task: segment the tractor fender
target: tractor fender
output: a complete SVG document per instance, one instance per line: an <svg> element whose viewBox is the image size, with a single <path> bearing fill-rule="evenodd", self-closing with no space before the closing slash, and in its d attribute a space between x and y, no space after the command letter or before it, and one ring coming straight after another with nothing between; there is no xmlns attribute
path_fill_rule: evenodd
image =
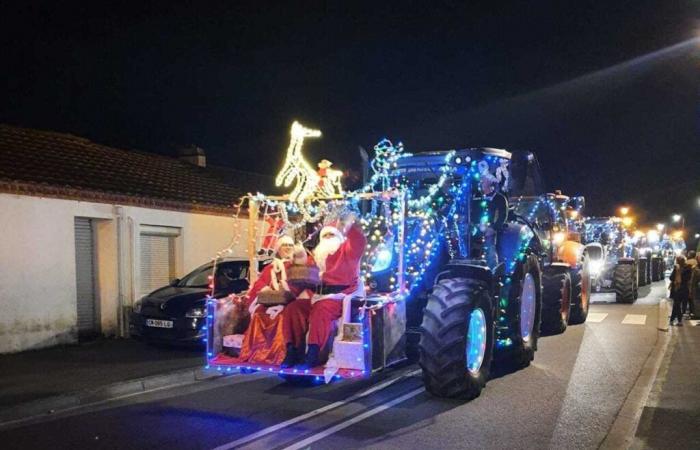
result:
<svg viewBox="0 0 700 450"><path fill-rule="evenodd" d="M457 259L452 259L444 267L445 270L442 271L436 276L434 284L436 284L441 280L447 278L467 278L480 280L486 282L489 287L493 287L494 275L490 269L479 260Z"/></svg>
<svg viewBox="0 0 700 450"><path fill-rule="evenodd" d="M626 257L620 257L622 258L618 258L617 263L620 264L635 264L635 260L634 258Z"/></svg>
<svg viewBox="0 0 700 450"><path fill-rule="evenodd" d="M574 268L578 266L581 262L584 248L582 244L574 241L566 241L560 245L557 252L558 259L566 263L569 267Z"/></svg>

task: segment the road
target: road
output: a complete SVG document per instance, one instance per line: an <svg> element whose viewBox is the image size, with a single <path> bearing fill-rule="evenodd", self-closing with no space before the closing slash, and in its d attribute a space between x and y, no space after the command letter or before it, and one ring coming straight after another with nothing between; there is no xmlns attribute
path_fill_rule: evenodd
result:
<svg viewBox="0 0 700 450"><path fill-rule="evenodd" d="M263 374L235 375L177 388L157 391L57 415L48 420L26 423L0 431L2 448L208 449L221 448L274 449L333 449L358 448L396 449L421 448L597 448L605 437L657 340L657 302L664 292L663 282L640 289L640 299L633 305L599 303L607 295L595 294L587 324L569 327L564 334L541 338L536 358L529 367L513 373L501 374L490 380L480 397L468 403L434 398L423 390L417 365L406 365L374 375L369 379L303 387L291 385L274 376Z"/></svg>

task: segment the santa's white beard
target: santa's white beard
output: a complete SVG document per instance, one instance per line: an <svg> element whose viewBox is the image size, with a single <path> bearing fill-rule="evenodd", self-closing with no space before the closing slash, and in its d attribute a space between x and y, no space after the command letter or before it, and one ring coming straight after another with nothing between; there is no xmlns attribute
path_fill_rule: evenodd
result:
<svg viewBox="0 0 700 450"><path fill-rule="evenodd" d="M324 272L326 268L326 260L328 256L334 254L339 248L342 243L341 239L337 237L330 237L328 238L321 239L319 243L314 250L314 259L321 272Z"/></svg>

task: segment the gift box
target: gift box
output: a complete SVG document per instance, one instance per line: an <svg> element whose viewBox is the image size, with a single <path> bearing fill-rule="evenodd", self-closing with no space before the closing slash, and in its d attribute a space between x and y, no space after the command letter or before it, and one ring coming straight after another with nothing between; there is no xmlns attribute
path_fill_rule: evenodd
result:
<svg viewBox="0 0 700 450"><path fill-rule="evenodd" d="M258 293L257 300L258 304L265 306L285 305L294 299L294 295L290 292L285 290L275 290L270 289L266 290L263 290Z"/></svg>
<svg viewBox="0 0 700 450"><path fill-rule="evenodd" d="M289 284L301 289L314 289L320 285L320 272L318 266L300 265L292 265L287 268L287 281Z"/></svg>

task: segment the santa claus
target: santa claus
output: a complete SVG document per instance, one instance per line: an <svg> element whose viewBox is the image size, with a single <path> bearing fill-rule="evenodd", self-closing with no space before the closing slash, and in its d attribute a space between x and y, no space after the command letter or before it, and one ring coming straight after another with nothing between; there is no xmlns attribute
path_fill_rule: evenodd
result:
<svg viewBox="0 0 700 450"><path fill-rule="evenodd" d="M287 354L282 364L284 368L295 366L303 370L320 365L320 350L328 343L333 324L342 315L342 300L344 296L356 292L360 286L359 267L366 244L366 239L360 225L356 223L354 215L350 215L341 225L336 223L325 226L321 229L319 242L313 253L314 259L320 270L321 285L311 298L298 298L287 306L283 319ZM306 355L304 354L305 338L308 331Z"/></svg>

